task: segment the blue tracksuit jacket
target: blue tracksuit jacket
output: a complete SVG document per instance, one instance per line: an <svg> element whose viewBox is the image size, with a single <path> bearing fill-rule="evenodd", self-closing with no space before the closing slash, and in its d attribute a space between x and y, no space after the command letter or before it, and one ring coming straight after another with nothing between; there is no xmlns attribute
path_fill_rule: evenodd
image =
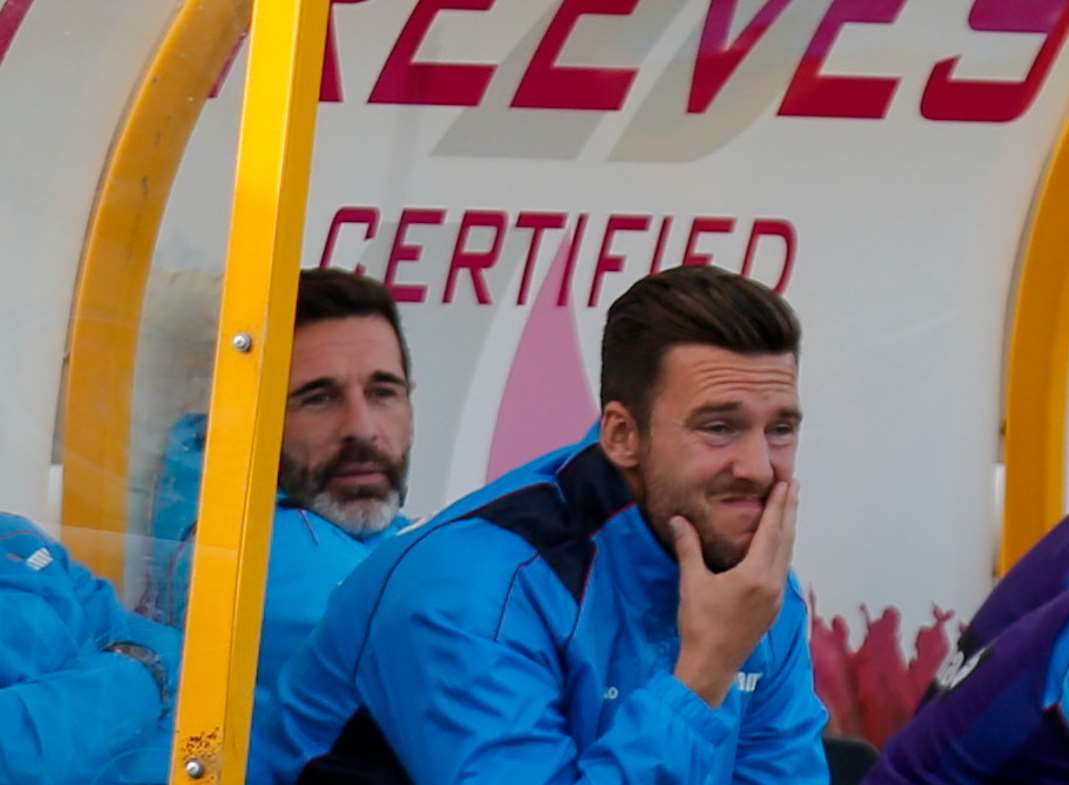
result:
<svg viewBox="0 0 1069 785"><path fill-rule="evenodd" d="M339 527L314 513L294 505L280 495L275 510L262 625L257 684L257 702L267 698L282 666L314 628L326 609L329 595L373 549L409 522L399 515L387 529L364 538L354 537ZM160 594L159 605L164 620L179 627L184 626L192 561L193 534L191 529Z"/></svg>
<svg viewBox="0 0 1069 785"><path fill-rule="evenodd" d="M272 691L282 666L312 631L326 609L329 596L339 583L382 542L393 535L409 521L399 515L387 529L362 539L352 536L336 525L310 511L295 506L281 495L277 502L273 525L257 672L250 760L260 757L261 724L271 711ZM184 624L192 557L192 535L191 531L178 555L159 600L166 620L180 626Z"/></svg>
<svg viewBox="0 0 1069 785"><path fill-rule="evenodd" d="M113 785L131 783L165 783L168 775L173 694L177 678L180 644L178 631L147 620L122 608L110 583L94 578L85 568L70 560L65 549L24 518L0 513L0 782L24 785ZM159 653L169 681L166 698L162 700L157 684L145 666L120 654L100 652L103 646L116 641L132 641Z"/></svg>
<svg viewBox="0 0 1069 785"><path fill-rule="evenodd" d="M386 530L360 539L312 512L298 507L281 493L277 496L261 633L255 704L256 715L269 710L271 691L283 664L316 625L325 610L330 593L377 545L409 522L399 515ZM184 627L190 579L196 515L202 475L207 422L205 413L184 414L171 429L161 463L161 472L155 498L152 529L156 538L153 574L156 594L152 602L160 619L180 628ZM254 741L260 720L254 715Z"/></svg>
<svg viewBox="0 0 1069 785"><path fill-rule="evenodd" d="M829 781L820 739L827 715L813 691L805 605L792 576L780 615L746 662L721 707L712 709L671 674L677 654L678 568L636 510L623 479L590 436L585 442L549 455L510 474L381 547L333 594L327 614L280 676L266 762L276 783L470 783L538 785L574 783L808 785ZM261 770L249 782L269 780Z"/></svg>

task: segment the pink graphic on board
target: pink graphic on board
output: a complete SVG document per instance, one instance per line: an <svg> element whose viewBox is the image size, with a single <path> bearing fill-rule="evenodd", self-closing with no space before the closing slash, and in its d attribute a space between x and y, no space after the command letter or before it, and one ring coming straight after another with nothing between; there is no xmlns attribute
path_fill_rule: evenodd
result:
<svg viewBox="0 0 1069 785"><path fill-rule="evenodd" d="M919 629L914 642L914 653L907 665L900 647L900 612L894 608L887 608L874 620L865 606L860 609L865 618L866 632L861 646L855 651L850 650L848 625L842 617L836 616L828 623L816 613L815 598L810 592L812 611L810 644L817 693L827 708L830 716L827 734L863 738L878 747L908 722L951 647L946 626L954 614L933 606L933 624Z"/></svg>
<svg viewBox="0 0 1069 785"><path fill-rule="evenodd" d="M27 14L33 0L7 0L0 4L0 62L2 62L20 26Z"/></svg>
<svg viewBox="0 0 1069 785"><path fill-rule="evenodd" d="M557 295L567 270L572 238L565 235L531 309L515 354L499 407L489 457L486 476L489 481L539 455L577 440L593 424L597 411L594 396L587 382L580 351L577 326L570 307L557 305Z"/></svg>

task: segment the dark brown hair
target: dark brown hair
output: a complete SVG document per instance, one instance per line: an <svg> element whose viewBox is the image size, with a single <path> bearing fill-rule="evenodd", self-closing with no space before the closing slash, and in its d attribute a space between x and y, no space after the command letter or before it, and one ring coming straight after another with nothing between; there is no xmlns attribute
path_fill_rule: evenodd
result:
<svg viewBox="0 0 1069 785"><path fill-rule="evenodd" d="M801 330L796 316L786 301L761 284L715 267L675 267L640 280L612 304L608 312L602 340L601 406L615 400L625 405L642 428L646 426L664 355L674 346L684 344L706 344L744 355L777 354L791 353L798 358Z"/></svg>
<svg viewBox="0 0 1069 785"><path fill-rule="evenodd" d="M378 316L386 320L393 329L399 343L405 379L410 381L410 358L408 348L402 332L397 307L388 289L382 284L372 279L345 270L329 269L305 269L301 271L296 306L295 329L320 321L358 316Z"/></svg>

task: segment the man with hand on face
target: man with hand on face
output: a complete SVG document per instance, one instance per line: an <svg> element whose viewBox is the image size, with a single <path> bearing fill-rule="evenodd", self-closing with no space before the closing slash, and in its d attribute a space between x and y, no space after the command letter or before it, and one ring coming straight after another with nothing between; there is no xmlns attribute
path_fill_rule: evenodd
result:
<svg viewBox="0 0 1069 785"><path fill-rule="evenodd" d="M603 337L600 426L578 444L553 452L505 476L381 547L333 594L326 616L280 676L270 729L270 758L277 783L604 783L725 783L810 785L829 781L820 738L827 715L814 693L803 597L790 571L798 493L793 467L801 416L797 392L799 326L790 306L763 286L715 268L672 269L635 283L609 310Z"/></svg>
<svg viewBox="0 0 1069 785"><path fill-rule="evenodd" d="M413 430L409 357L395 304L383 284L339 270L304 270L300 278L279 473L279 492L273 526L257 677L254 734L270 700L271 689L284 662L293 654L326 610L329 594L371 551L408 522L398 513L403 502ZM189 549L175 567L178 611L172 622L182 624L190 565Z"/></svg>

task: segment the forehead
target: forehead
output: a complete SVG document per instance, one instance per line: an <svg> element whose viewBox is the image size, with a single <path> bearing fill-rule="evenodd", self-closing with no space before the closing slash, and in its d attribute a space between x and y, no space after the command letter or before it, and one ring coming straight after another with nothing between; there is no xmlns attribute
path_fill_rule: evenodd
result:
<svg viewBox="0 0 1069 785"><path fill-rule="evenodd" d="M294 335L290 380L291 388L320 377L341 378L361 378L382 371L404 378L400 346L392 326L381 316L368 315L318 321L299 327Z"/></svg>
<svg viewBox="0 0 1069 785"><path fill-rule="evenodd" d="M680 406L714 405L732 403L766 403L777 406L797 406L797 363L792 353L777 354L743 355L716 346L687 344L673 347L665 354L656 391L655 406L662 401Z"/></svg>

